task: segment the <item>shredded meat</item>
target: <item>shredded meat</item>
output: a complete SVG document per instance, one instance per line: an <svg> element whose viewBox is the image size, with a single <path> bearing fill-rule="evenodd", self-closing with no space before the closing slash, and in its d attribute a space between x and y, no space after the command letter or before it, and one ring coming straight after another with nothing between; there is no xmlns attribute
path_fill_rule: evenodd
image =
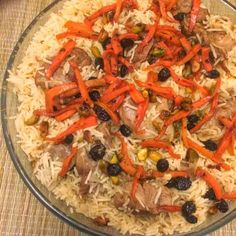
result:
<svg viewBox="0 0 236 236"><path fill-rule="evenodd" d="M99 216L97 216L94 220L95 223L100 226L106 226L108 224L109 220L109 218L108 218L103 215Z"/></svg>
<svg viewBox="0 0 236 236"><path fill-rule="evenodd" d="M132 62L133 63L139 64L147 60L148 55L150 51L153 46L154 42L154 40L151 41L147 44L149 45L147 45L143 48L142 52L140 52L138 47L136 48Z"/></svg>
<svg viewBox="0 0 236 236"><path fill-rule="evenodd" d="M114 204L116 208L120 208L126 204L130 208L134 210L144 212L148 212L153 214L157 214L161 211L158 208L158 206L163 205L171 205L172 203L172 195L169 189L165 187L161 187L161 189L155 187L149 183L144 183L143 186L139 184L136 192L135 199L131 199L130 197L130 193L132 186L132 182L127 182L122 186L125 192L121 193L116 193L114 197ZM160 194L159 197L156 195Z"/></svg>
<svg viewBox="0 0 236 236"><path fill-rule="evenodd" d="M80 193L82 196L86 195L89 191L90 186L87 182L86 184L86 180L90 171L93 171L96 165L96 163L88 157L85 150L84 149L80 149L77 154L75 163L77 171L81 178L80 187Z"/></svg>
<svg viewBox="0 0 236 236"><path fill-rule="evenodd" d="M50 64L48 63L43 62L40 66L40 70L37 71L35 77L35 84L43 89L51 88L67 82L70 82L74 80L74 73L73 71L70 67L69 70L66 74L64 74L64 70L63 68L66 62L62 63L62 64L54 74L53 79L49 80L46 79L45 75L45 71L49 68ZM81 67L87 66L91 64L92 62L91 58L89 56L83 49L79 48L75 48L72 52L70 56L70 57L74 59L77 64ZM48 58L49 62L50 61L54 58Z"/></svg>
<svg viewBox="0 0 236 236"><path fill-rule="evenodd" d="M136 104L135 104L130 100L126 100L128 101L124 102L119 111L119 114L122 121L132 129L134 129L134 124L136 116L136 110L131 108L130 106L135 107L133 108L137 108Z"/></svg>
<svg viewBox="0 0 236 236"><path fill-rule="evenodd" d="M192 0L178 0L176 4L176 8L174 9L174 13L173 13L174 15L180 13L185 13L187 14L191 12L192 6Z"/></svg>
<svg viewBox="0 0 236 236"><path fill-rule="evenodd" d="M42 121L40 124L39 131L40 129L40 135L42 138L46 138L47 134L48 136L49 129L49 125L48 121Z"/></svg>
<svg viewBox="0 0 236 236"><path fill-rule="evenodd" d="M53 145L49 147L47 151L52 157L53 158L58 157L59 159L63 159L70 154L70 147L68 145L60 144L56 145L58 144L53 144Z"/></svg>

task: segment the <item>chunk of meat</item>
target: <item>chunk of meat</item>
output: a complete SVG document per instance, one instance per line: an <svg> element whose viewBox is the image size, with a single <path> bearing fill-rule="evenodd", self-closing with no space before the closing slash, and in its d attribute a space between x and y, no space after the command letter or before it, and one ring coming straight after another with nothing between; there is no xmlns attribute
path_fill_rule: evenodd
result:
<svg viewBox="0 0 236 236"><path fill-rule="evenodd" d="M137 106L136 106L130 99L125 101L119 110L119 113L120 117L124 124L128 125L131 129L134 129L134 122L135 122Z"/></svg>
<svg viewBox="0 0 236 236"><path fill-rule="evenodd" d="M164 187L157 188L149 183L144 183L143 186L139 184L135 195L136 199L134 200L130 198L130 193L132 186L132 182L127 182L122 186L123 190L123 193L116 193L114 197L114 204L116 208L120 208L125 205L126 205L130 208L137 211L146 212L153 214L157 214L161 211L160 210L157 206L168 205L172 205L172 196L171 191L167 188L163 186Z"/></svg>
<svg viewBox="0 0 236 236"><path fill-rule="evenodd" d="M92 171L95 169L96 165L96 163L88 157L87 153L86 153L85 149L79 149L78 154L77 154L75 163L77 171L81 178L80 185L80 191L79 193L83 196L87 194L89 192L90 186L87 180L88 176L90 173L90 171Z"/></svg>
<svg viewBox="0 0 236 236"><path fill-rule="evenodd" d="M236 39L230 38L232 37L225 32L223 31L214 31L212 32L208 32L208 37L209 43L218 48L222 50L227 52L231 51L234 46L236 46Z"/></svg>
<svg viewBox="0 0 236 236"><path fill-rule="evenodd" d="M45 71L49 68L50 64L45 62L41 63L40 68L36 73L35 78L35 84L43 89L51 88L57 86L66 82L70 82L74 80L74 74L73 69L69 67L68 62L65 61L58 69L53 75L53 79L49 80L46 79L45 75ZM74 48L70 56L80 67L91 65L92 61L88 54L83 49L79 48ZM68 72L64 72L67 71L63 68L66 66L67 67L68 65ZM48 58L49 61L52 61L53 58Z"/></svg>
<svg viewBox="0 0 236 236"><path fill-rule="evenodd" d="M133 56L132 63L134 63L139 64L147 60L148 55L150 51L154 44L154 40L150 41L143 49L142 52L139 51L139 47L136 48L134 54L134 58Z"/></svg>
<svg viewBox="0 0 236 236"><path fill-rule="evenodd" d="M111 134L110 130L111 130L110 124L106 122L104 122L100 124L97 129L99 129L97 130L103 133L103 135L105 143L105 145L109 148L114 148L114 146L112 142Z"/></svg>
<svg viewBox="0 0 236 236"><path fill-rule="evenodd" d="M97 216L94 220L95 223L100 226L106 226L109 222L109 218L105 217L107 216L102 215L101 216Z"/></svg>
<svg viewBox="0 0 236 236"><path fill-rule="evenodd" d="M50 146L47 151L51 156L54 160L54 158L60 158L58 159L62 160L67 156L70 154L70 147L68 145L60 144L56 145L58 144L54 144Z"/></svg>
<svg viewBox="0 0 236 236"><path fill-rule="evenodd" d="M178 0L176 4L176 8L174 10L174 15L179 13L183 13L187 14L191 12L192 6L192 0Z"/></svg>

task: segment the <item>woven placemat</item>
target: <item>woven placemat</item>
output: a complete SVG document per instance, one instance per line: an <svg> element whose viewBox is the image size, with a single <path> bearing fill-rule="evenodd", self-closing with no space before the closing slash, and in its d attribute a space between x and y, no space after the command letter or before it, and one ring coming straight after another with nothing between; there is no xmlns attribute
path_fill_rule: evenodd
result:
<svg viewBox="0 0 236 236"><path fill-rule="evenodd" d="M16 171L11 161L1 134L0 132L0 236L54 236L58 235L63 236L81 236L86 234L81 233L64 223L47 210L31 193L26 187ZM38 13L48 5L52 0L0 0L0 78L2 79L6 64L12 49L21 33ZM217 231L211 234L211 236L231 236L236 235L236 221L234 221ZM231 0L232 3L236 4L236 0Z"/></svg>

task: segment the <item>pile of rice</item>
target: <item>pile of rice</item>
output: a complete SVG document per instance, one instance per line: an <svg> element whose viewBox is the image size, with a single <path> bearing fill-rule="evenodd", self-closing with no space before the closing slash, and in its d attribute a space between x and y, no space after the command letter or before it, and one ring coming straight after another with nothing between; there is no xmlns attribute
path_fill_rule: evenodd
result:
<svg viewBox="0 0 236 236"><path fill-rule="evenodd" d="M34 36L26 52L21 64L11 73L8 81L14 84L14 89L17 94L19 103L18 112L15 121L19 143L31 162L34 162L34 173L41 183L54 193L57 198L64 200L71 209L88 217L93 218L105 214L110 220L109 225L117 229L122 233L139 234L148 236L190 231L193 225L187 223L180 213L161 213L157 215L149 216L133 215L127 208L122 211L115 208L111 200L115 193L122 190L120 186L112 184L110 178L104 175L97 169L89 174L88 179L91 185L90 190L94 194L89 194L84 200L78 195L80 178L75 168L63 179L58 177L58 173L61 169L63 163L58 159L52 159L49 153L45 152L44 147L50 144L41 138L37 127L25 125L24 121L32 114L35 109L44 108L44 92L35 86L34 76L39 67L39 61L43 61L55 55L62 46L66 40L57 41L55 35L65 31L64 24L69 20L81 22L90 14L104 6L116 2L112 0L68 0L57 14L53 13L48 21ZM170 190L174 193L173 205L181 205L188 200L193 200L197 207L196 215L199 221L194 227L201 224L206 220L207 212L212 203L207 199L202 198L208 188L204 180L198 179L192 182L191 188L186 191ZM119 23L105 25L105 30L111 35L115 28L121 33L126 32L123 23L130 17L138 23L153 24L154 13L148 10L151 0L138 0L139 10L135 10L127 15L122 14ZM213 168L210 172L219 180L226 192L236 192L236 158L225 153L223 159L233 167L230 171L219 171ZM235 29L229 19L211 15L208 20L208 29L214 28L221 29L236 37ZM74 116L64 122L58 122L54 119L43 117L50 123L50 136L54 136L64 130L79 118ZM221 101L229 99L228 88L236 88L236 79L221 71L223 84L221 94ZM135 156L135 141L128 137L130 155L134 162L154 168L152 161L138 162ZM227 65L232 75L236 76L236 48L230 52ZM134 78L144 81L147 76L147 72L142 70L147 64L143 63L140 68L129 75L130 81ZM84 79L94 76L102 77L103 71L96 72L91 65L83 68L82 75ZM83 48L92 57L90 50L92 43L89 39L75 38L77 46ZM223 131L217 127L211 127L204 138L221 137ZM183 159L187 150L179 140L175 145L174 152L180 154ZM167 81L164 86L170 86L179 94L185 95L186 90L178 86L172 81ZM160 151L168 160L171 168L180 168L180 160L174 160L165 153ZM79 149L87 145L82 139L82 131L78 131L75 135ZM155 183L158 188L167 182L172 176L165 175L162 179ZM103 142L104 140L103 134L94 128L89 128L92 133ZM196 165L204 167L212 162L201 157ZM146 119L158 116L155 109L149 109ZM102 26L99 19L94 26L94 30L99 32ZM113 149L107 151L106 156L111 156L114 151L119 151L119 145ZM206 78L202 85L211 87L212 80ZM174 68L177 74L181 74L183 67L179 66ZM194 93L194 99L200 99L200 94ZM171 24L162 20L162 24Z"/></svg>

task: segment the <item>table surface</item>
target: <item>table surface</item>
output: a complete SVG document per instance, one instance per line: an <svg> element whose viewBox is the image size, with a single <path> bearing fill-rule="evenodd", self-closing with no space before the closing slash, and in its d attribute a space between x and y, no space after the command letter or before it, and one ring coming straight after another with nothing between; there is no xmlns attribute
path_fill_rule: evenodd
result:
<svg viewBox="0 0 236 236"><path fill-rule="evenodd" d="M81 236L86 234L81 233L75 229L69 226L55 216L44 207L31 193L26 187L16 171L11 161L2 136L0 132L0 235L9 236L54 236L58 235L67 236ZM53 0L0 0L0 79L2 79L6 64L10 54L18 38L22 32L37 14L49 4ZM236 221L233 221L217 231L211 234L211 236L231 236L236 235ZM231 0L232 3L236 4L236 0Z"/></svg>

